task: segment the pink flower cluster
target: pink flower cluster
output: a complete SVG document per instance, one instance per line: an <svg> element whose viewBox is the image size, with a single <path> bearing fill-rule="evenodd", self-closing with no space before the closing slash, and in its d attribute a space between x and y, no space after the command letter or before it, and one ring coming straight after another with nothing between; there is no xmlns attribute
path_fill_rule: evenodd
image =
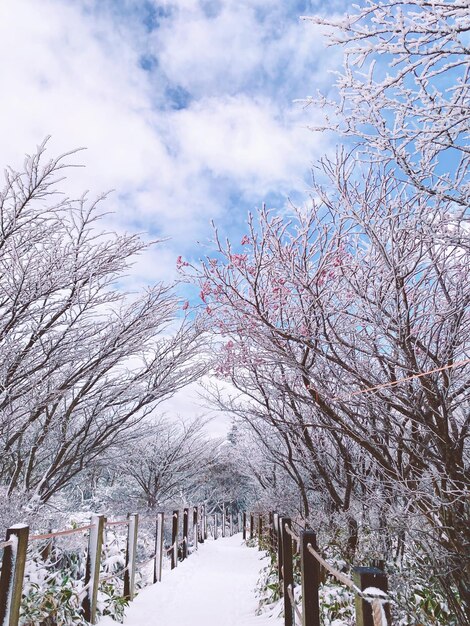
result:
<svg viewBox="0 0 470 626"><path fill-rule="evenodd" d="M208 296L212 293L212 289L210 284L209 281L205 281L202 285L200 293L200 297L203 302L207 304L207 296Z"/></svg>
<svg viewBox="0 0 470 626"><path fill-rule="evenodd" d="M176 262L176 266L178 270L183 269L181 268L189 266L189 263L186 261L184 261L182 256L180 254L177 258Z"/></svg>

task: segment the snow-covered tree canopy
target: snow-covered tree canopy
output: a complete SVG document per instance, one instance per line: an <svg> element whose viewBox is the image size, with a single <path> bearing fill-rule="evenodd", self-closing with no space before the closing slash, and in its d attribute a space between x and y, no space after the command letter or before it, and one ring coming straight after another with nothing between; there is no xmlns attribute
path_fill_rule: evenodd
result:
<svg viewBox="0 0 470 626"><path fill-rule="evenodd" d="M26 159L23 171L7 170L5 187L0 195L0 477L9 494L23 492L40 501L46 501L109 446L117 443L164 399L201 374L203 363L193 359L199 344L198 333L185 322L174 324L178 303L169 286L158 284L139 293L127 294L117 285L133 258L147 246L136 236L100 232L100 201L90 202L85 196L77 200L68 199L60 193L60 181L67 167L67 155L46 162L44 144L34 155Z"/></svg>
<svg viewBox="0 0 470 626"><path fill-rule="evenodd" d="M249 218L247 231L240 241L224 242L215 229L214 250L199 266L180 265L183 272L200 287L201 319L217 337L214 361L214 372L231 382L238 391L228 399L215 391L215 400L249 424L265 453L299 490L305 512L319 498L354 518L354 502L377 503L381 513L400 507L402 520L420 518L419 541L430 556L436 574L460 625L469 621L470 593L460 574L470 561L468 532L469 436L470 299L469 151L469 47L470 14L468 2L411 0L365 1L348 17L310 19L325 26L331 44L345 47L345 64L332 95L305 100L325 112L324 129L341 134L345 145L316 164L310 202L305 207L286 209L283 214L263 209ZM341 471L330 456L340 459Z"/></svg>
<svg viewBox="0 0 470 626"><path fill-rule="evenodd" d="M362 147L372 159L386 161L397 167L400 177L431 195L452 199L462 207L468 206L470 190L467 174L470 154L468 124L470 117L470 14L467 0L387 0L379 2L367 0L354 8L354 13L339 18L305 17L310 21L323 26L331 44L345 46L345 63L337 81L337 98L309 98L305 102L323 106L326 116L325 128L333 129L360 141Z"/></svg>

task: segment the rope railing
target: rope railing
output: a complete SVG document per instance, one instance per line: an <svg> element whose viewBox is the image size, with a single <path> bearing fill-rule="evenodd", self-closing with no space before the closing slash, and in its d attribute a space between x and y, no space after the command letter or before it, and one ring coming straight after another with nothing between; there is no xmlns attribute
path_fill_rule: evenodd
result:
<svg viewBox="0 0 470 626"><path fill-rule="evenodd" d="M18 626L25 568L28 558L28 549L32 541L50 541L56 538L88 532L85 573L84 578L74 580L72 593L82 604L84 619L93 624L97 614L97 601L99 586L109 580L124 577L124 587L123 596L132 601L135 593L135 571L153 562L153 583L161 581L163 565L163 560L167 555L171 557L172 566L176 567L178 561L186 559L207 537L207 515L204 506L193 506L167 512L161 511L144 515L143 525L139 525L139 515L129 514L127 520L119 519L107 521L104 515L92 515L90 523L79 527L29 535L29 527L25 524L17 524L7 529L6 539L0 542L0 566L2 570L0 581L0 615L2 606L6 606L12 593L14 597L10 610L9 626ZM126 529L127 539L125 551L125 567L116 571L106 571L106 562L102 563L103 546L107 539L106 529L121 528ZM153 534L155 545L152 556L141 561L136 561L138 532L141 527ZM221 516L214 514L214 540L219 522L226 523L225 509ZM165 521L170 521L171 543L169 548L164 547L165 537L168 531ZM49 557L49 551L42 548L39 555L45 562ZM54 563L47 561L48 567L60 567L60 560L53 559ZM231 530L233 520L232 515L229 520ZM15 547L15 550L4 550L9 547ZM151 530L150 518L153 522Z"/></svg>
<svg viewBox="0 0 470 626"><path fill-rule="evenodd" d="M147 565L156 559L158 555L156 552L153 556L146 560L142 562L140 562L136 564L136 568L139 569Z"/></svg>
<svg viewBox="0 0 470 626"><path fill-rule="evenodd" d="M361 594L361 591L350 578L329 564L319 553L315 551L310 543L307 546L308 551L329 573L346 586L351 590L357 593Z"/></svg>
<svg viewBox="0 0 470 626"><path fill-rule="evenodd" d="M302 625L302 614L299 609L296 603L295 598L293 591L292 585L288 585L287 590L291 604L298 619L301 625Z"/></svg>
<svg viewBox="0 0 470 626"><path fill-rule="evenodd" d="M319 554L315 532L307 527L303 520L280 516L275 512L270 512L267 533L270 538L270 545L277 559L280 593L284 601L284 626L296 626L297 622L303 626L320 626L322 614L320 592L323 583L321 568L351 591L356 600L356 626L387 626L391 601L387 591L387 574L377 567L352 567L352 577L340 571ZM300 597L296 599L295 588L298 574L300 577L299 585L301 589ZM295 555L295 547L300 557L300 564Z"/></svg>
<svg viewBox="0 0 470 626"><path fill-rule="evenodd" d="M287 525L285 523L284 527L286 532L290 535L292 539L298 543L300 543L300 537L293 532L291 528Z"/></svg>
<svg viewBox="0 0 470 626"><path fill-rule="evenodd" d="M127 566L120 570L116 572L113 572L104 576L99 578L98 580L100 584L107 581L108 580L119 578L127 571L129 571L131 566L129 563Z"/></svg>
<svg viewBox="0 0 470 626"><path fill-rule="evenodd" d="M88 525L79 527L71 529L68 529L60 531L34 535L29 536L29 541L36 541L49 539L54 538L60 536L65 536L75 534L89 530L95 527L94 523Z"/></svg>
<svg viewBox="0 0 470 626"><path fill-rule="evenodd" d="M371 602L375 599L383 601L389 601L387 594L377 589L376 592L368 592L360 589L353 581L353 580L329 564L318 552L314 550L311 544L307 544L307 548L309 552L328 572L352 591L359 596L369 602Z"/></svg>

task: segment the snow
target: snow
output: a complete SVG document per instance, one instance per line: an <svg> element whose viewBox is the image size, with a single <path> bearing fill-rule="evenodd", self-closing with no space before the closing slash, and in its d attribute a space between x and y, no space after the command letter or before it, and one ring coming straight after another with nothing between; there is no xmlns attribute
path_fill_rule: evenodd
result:
<svg viewBox="0 0 470 626"><path fill-rule="evenodd" d="M247 548L242 541L240 533L232 537L209 541L199 545L199 549L172 571L167 571L162 582L143 589L126 610L125 626L159 626L163 625L182 626L271 626L281 626L284 621L264 616L255 616L258 604L254 593L260 570L266 562L257 548ZM100 619L99 626L116 626L116 622L108 617Z"/></svg>
<svg viewBox="0 0 470 626"><path fill-rule="evenodd" d="M365 595L367 595L373 597L384 598L384 599L388 598L387 593L380 589L375 587L368 587L361 592Z"/></svg>

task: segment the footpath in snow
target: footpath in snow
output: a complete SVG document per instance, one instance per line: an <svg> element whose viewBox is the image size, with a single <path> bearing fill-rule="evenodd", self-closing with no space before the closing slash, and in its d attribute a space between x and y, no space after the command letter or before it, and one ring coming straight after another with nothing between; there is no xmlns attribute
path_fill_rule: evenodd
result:
<svg viewBox="0 0 470 626"><path fill-rule="evenodd" d="M221 538L216 541L209 540L199 545L199 549L172 571L164 570L162 582L145 588L130 605L127 610L123 626L281 626L281 620L255 615L257 604L254 591L263 563L258 548L249 548L242 544L241 533L229 538ZM99 621L99 626L117 626L110 618L104 618Z"/></svg>

